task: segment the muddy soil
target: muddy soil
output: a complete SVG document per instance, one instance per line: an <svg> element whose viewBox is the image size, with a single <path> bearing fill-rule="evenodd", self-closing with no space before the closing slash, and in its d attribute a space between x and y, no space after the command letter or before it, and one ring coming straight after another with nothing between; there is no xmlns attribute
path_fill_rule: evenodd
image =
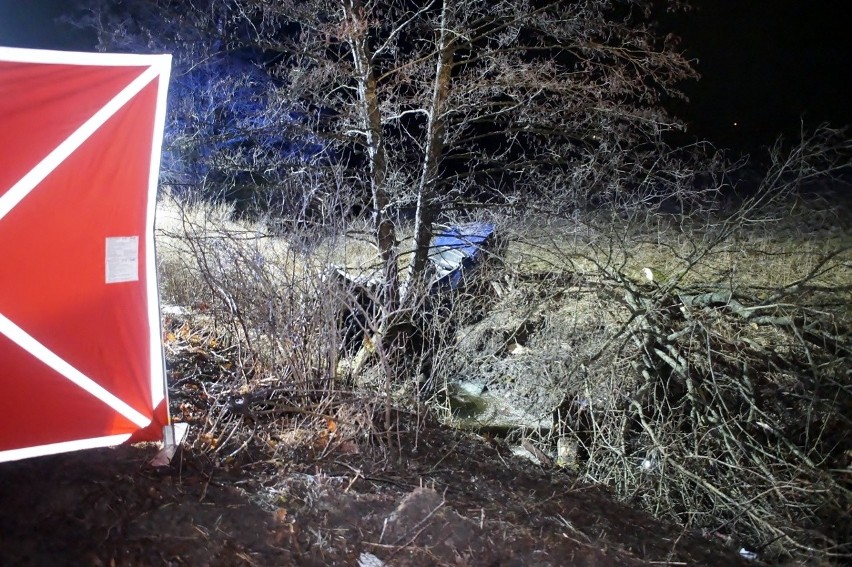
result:
<svg viewBox="0 0 852 567"><path fill-rule="evenodd" d="M540 468L511 454L499 443L431 424L415 432L396 434L401 451L371 441L354 450L326 451L299 459L223 463L185 447L168 467L154 469L147 464L157 448L127 446L39 458L0 465L0 566L338 566L378 567L432 566L737 565L743 562L734 549L662 523L611 498L600 489L582 484L562 470Z"/></svg>

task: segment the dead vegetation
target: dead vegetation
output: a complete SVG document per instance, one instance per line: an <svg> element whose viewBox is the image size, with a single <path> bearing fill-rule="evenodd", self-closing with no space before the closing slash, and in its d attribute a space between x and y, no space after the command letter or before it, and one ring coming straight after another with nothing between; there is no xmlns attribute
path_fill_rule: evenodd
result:
<svg viewBox="0 0 852 567"><path fill-rule="evenodd" d="M548 443L567 437L576 444L571 465L589 480L613 486L622 495L659 515L722 537L748 542L764 554L801 556L826 555L845 556L846 511L849 505L848 465L850 392L849 287L836 282L850 281L848 246L813 259L813 268L798 272L791 283L775 288L726 282L711 284L637 281L616 270L602 268L574 284L538 296L528 291L524 300L529 310L549 314L539 335L524 343L527 357L543 354L531 371L565 388L565 397L559 406L558 427L546 436ZM772 261L777 270L784 262L777 255Z"/></svg>
<svg viewBox="0 0 852 567"><path fill-rule="evenodd" d="M384 313L358 286L344 285L328 271L348 237L339 231L273 237L263 224L230 226L221 218L212 222L203 208L185 208L173 217L180 221L159 227L165 298L184 307L167 319L167 345L176 392L171 402L177 419L195 423L192 447L223 464L294 458L324 459L376 449L390 460L407 442L418 448L418 427L432 411L452 422L458 415L445 394L460 377L473 377L539 421L537 426L501 431L587 480L612 487L619 497L660 517L770 558L837 560L849 556L850 450L852 250L847 186L837 183L811 195L804 189L835 166L816 171L805 144L777 162L759 186L721 208L719 196L734 171L717 172L705 195L687 195L707 208L672 214L638 191L632 208L623 203L609 213L563 207L554 198L551 208L525 212L522 222L507 213L499 222L508 246L498 262L485 267L468 286L453 294L423 295L402 312ZM355 242L343 260L351 265L369 265L373 257ZM404 333L391 333L386 321L410 326ZM678 187L695 186L696 175L677 180Z"/></svg>
<svg viewBox="0 0 852 567"><path fill-rule="evenodd" d="M762 184L731 212L680 217L635 209L612 219L581 215L518 239L525 252L515 255L515 279L524 279L532 253L540 284L527 285L525 295L513 298L528 315L516 325L518 332L535 321L543 330L522 345L532 350L523 356L535 358L524 387L536 391L556 384L565 394L545 443L566 443L565 462L591 481L615 487L619 494L658 515L728 540L748 542L750 548L773 557L848 558L849 470L852 348L849 304L852 297L852 243L849 232L848 186L838 185L838 193L804 197L799 189L816 178L806 147L799 147L784 160L777 160ZM518 336L511 332L504 335L510 345Z"/></svg>

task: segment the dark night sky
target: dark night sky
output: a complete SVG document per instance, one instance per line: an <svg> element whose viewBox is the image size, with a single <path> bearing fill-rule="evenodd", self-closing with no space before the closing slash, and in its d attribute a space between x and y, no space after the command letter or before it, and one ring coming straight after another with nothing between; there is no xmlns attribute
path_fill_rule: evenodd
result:
<svg viewBox="0 0 852 567"><path fill-rule="evenodd" d="M794 137L803 116L806 126L827 120L837 127L852 124L852 90L849 83L852 72L852 24L846 14L847 0L691 0L697 9L667 25L683 38L682 46L690 57L698 60L697 67L702 76L700 81L685 87L691 99L690 104L676 109L676 113L690 124L690 135L710 139L721 145L747 150L771 143L779 133ZM53 21L71 3L67 0L0 0L0 45L60 49L92 50L94 41L92 36Z"/></svg>
<svg viewBox="0 0 852 567"><path fill-rule="evenodd" d="M68 8L72 4L71 0L0 0L0 45L16 47L92 51L95 40L93 36L72 27L59 24L55 22Z"/></svg>
<svg viewBox="0 0 852 567"><path fill-rule="evenodd" d="M848 0L692 0L698 10L681 18L680 32L687 55L698 60L697 68L702 76L701 80L686 87L691 103L679 114L689 121L693 134L706 136L724 145L747 149L772 142L780 132L791 137L798 132L803 119L806 127L828 120L833 126L852 125L852 86L849 81L852 70L852 21L848 17Z"/></svg>

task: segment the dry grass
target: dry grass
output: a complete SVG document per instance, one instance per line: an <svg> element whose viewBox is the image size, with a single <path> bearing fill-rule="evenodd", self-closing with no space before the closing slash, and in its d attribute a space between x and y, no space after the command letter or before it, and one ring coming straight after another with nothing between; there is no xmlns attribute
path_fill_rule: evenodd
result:
<svg viewBox="0 0 852 567"><path fill-rule="evenodd" d="M729 228L717 222L698 223L660 215L625 220L618 217L562 219L527 219L510 228L512 234L505 258L506 264L518 274L570 270L585 276L600 274L601 269L617 271L638 282L645 281L644 268L653 269L660 285L676 281L683 286L721 283L753 289L775 289L790 285L809 274L824 257L843 249L834 261L838 269L826 270L816 276L814 283L829 286L842 286L852 280L852 233L843 229L843 221L836 219L836 225L814 225L805 213L738 228L725 235Z"/></svg>
<svg viewBox="0 0 852 567"><path fill-rule="evenodd" d="M719 219L700 220L653 215L624 218L587 214L568 219L538 218L500 224L507 243L503 266L482 276L488 286L459 297L427 332L433 350L426 379L441 385L499 351L473 354L454 333L469 323L482 327L504 310L507 318L542 321L524 356L567 404L586 400L586 415L575 414L561 433L576 435L585 455L580 474L613 488L660 516L754 545L765 544L767 553L800 557L849 552L817 525L832 520L850 498L841 457L851 441L841 429L850 386L843 365L848 357L852 295L852 239L847 218L834 211L808 210L798 203L791 214L737 222L736 231ZM381 403L415 398L417 375L393 390L362 392L338 370L344 340L340 314L355 307L354 293L328 277L330 263L356 273L371 273L378 263L366 224L335 232L299 231L272 236L263 223L235 222L228 208L180 204L167 200L160 204L157 236L164 300L190 309L190 329L199 326L223 348L205 379L210 418L195 441L202 449L226 456L247 449L279 446L293 422L278 419L284 413L321 424L336 415L335 398L364 395L364 416L351 421L371 430ZM233 400L261 401L259 425L247 431ZM848 354L801 339L803 329L824 334ZM727 301L700 303L701 293L729 290ZM743 317L736 306L760 307L759 317ZM644 279L643 268L656 272L653 284ZM789 318L791 325L776 325L771 319ZM783 401L775 403L772 392L782 392ZM804 429L795 420L811 416ZM532 388L537 381L518 380Z"/></svg>

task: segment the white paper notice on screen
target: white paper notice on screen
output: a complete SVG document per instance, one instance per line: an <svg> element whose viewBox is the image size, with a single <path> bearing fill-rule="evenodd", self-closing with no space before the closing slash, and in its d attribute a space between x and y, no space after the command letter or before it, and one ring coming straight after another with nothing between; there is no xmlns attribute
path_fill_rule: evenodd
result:
<svg viewBox="0 0 852 567"><path fill-rule="evenodd" d="M123 236L119 237L106 237L105 276L107 284L138 281L139 241L138 236Z"/></svg>

